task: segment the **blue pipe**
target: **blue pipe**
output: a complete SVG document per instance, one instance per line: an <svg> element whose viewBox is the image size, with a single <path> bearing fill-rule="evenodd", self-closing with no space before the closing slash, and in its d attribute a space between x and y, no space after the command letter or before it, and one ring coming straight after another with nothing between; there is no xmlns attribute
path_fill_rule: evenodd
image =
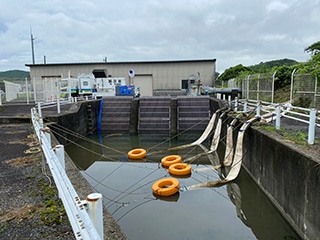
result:
<svg viewBox="0 0 320 240"><path fill-rule="evenodd" d="M99 132L101 131L101 127L102 113L103 99L104 98L101 98L100 103L98 117L97 127L97 131Z"/></svg>

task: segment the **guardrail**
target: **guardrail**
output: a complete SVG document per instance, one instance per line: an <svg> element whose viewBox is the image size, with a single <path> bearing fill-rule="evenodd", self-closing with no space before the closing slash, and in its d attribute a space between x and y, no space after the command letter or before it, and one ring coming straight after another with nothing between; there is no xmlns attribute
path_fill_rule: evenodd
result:
<svg viewBox="0 0 320 240"><path fill-rule="evenodd" d="M269 112L268 118L274 120L275 117L275 123L276 129L280 129L281 123L281 117L289 118L290 119L307 124L308 124L308 144L313 145L315 140L316 127L320 127L320 118L319 116L320 112L316 109L312 108L312 109L305 108L293 106L289 103L277 104L268 102L252 100L241 99L241 100L236 99L233 101L229 101L229 105L236 111L240 110L244 112L251 112L255 111L256 116L262 116L262 114L268 114Z"/></svg>
<svg viewBox="0 0 320 240"><path fill-rule="evenodd" d="M99 193L93 193L88 195L86 200L81 200L77 194L64 169L64 149L63 145L58 145L53 148L52 149L51 142L50 128L44 127L42 119L37 112L36 108L31 108L31 114L33 126L40 143L57 188L70 222L76 239L82 239L89 240L93 239L98 240L103 239L103 234L102 195Z"/></svg>
<svg viewBox="0 0 320 240"><path fill-rule="evenodd" d="M57 109L57 113L60 114L61 112L61 106L69 104L76 103L80 101L86 101L94 99L97 99L96 96L92 97L93 96L85 96L84 98L76 97L72 97L68 100L62 100L58 99L54 101L48 102L37 102L37 106L39 115L42 119L42 113L41 109L56 107Z"/></svg>

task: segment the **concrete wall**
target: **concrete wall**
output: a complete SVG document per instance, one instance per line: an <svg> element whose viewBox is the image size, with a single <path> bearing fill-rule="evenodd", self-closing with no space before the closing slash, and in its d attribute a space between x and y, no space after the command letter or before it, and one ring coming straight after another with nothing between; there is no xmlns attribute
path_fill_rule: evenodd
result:
<svg viewBox="0 0 320 240"><path fill-rule="evenodd" d="M243 160L243 166L272 201L282 214L294 228L303 239L317 239L320 235L320 215L318 212L320 205L320 192L318 188L320 185L320 167L319 159L316 159L303 149L293 144L288 143L268 131L262 130L256 127L250 127L245 134L244 147L245 156Z"/></svg>
<svg viewBox="0 0 320 240"><path fill-rule="evenodd" d="M93 129L97 129L97 119L100 103L99 99L94 101L84 102L80 102L73 104L67 109L62 109L61 114L57 114L53 112L49 111L43 111L43 115L45 122L49 122L53 126L49 126L52 130L58 132L55 135L58 141L62 144L66 144L66 139L70 139L73 140L78 139L69 132L74 132L78 133L82 135L86 135L91 132L88 127L88 105L90 104L91 111L93 119L94 119L93 124Z"/></svg>

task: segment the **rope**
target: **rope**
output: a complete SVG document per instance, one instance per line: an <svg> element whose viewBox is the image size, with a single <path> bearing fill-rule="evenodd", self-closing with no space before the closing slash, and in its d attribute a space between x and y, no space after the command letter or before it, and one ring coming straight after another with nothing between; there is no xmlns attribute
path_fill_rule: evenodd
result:
<svg viewBox="0 0 320 240"><path fill-rule="evenodd" d="M174 139L180 136L194 128L196 126L204 122L205 121L207 120L205 119L204 119L200 121L189 128L184 130L185 131L180 132L177 134L157 144L152 147L148 148L147 151L148 152L153 149L160 146L165 143ZM165 150L161 150L154 152L147 153L150 155L151 154L160 153L164 151L166 151L169 149L163 149Z"/></svg>
<svg viewBox="0 0 320 240"><path fill-rule="evenodd" d="M56 124L53 124L50 126L56 129L60 130L65 133L68 133L70 135L86 141L90 143L92 143L105 148L121 154L124 155L126 155L127 154L118 150L107 146L91 139L81 135L82 134L77 133L66 128L60 125ZM70 141L71 143L71 140L67 139L68 138L60 135L62 137L66 140Z"/></svg>
<svg viewBox="0 0 320 240"><path fill-rule="evenodd" d="M71 140L64 136L53 130L51 130L52 132L58 136L59 136L75 145L85 150L102 158L109 159L107 160L114 161L119 161L116 159L114 159L98 153L90 149L85 147L80 144L76 143L76 142Z"/></svg>

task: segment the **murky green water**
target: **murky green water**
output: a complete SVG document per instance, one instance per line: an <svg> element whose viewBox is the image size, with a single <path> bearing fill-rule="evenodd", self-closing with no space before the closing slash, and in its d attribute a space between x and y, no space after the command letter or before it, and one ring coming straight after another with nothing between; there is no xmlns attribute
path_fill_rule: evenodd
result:
<svg viewBox="0 0 320 240"><path fill-rule="evenodd" d="M274 239L300 239L245 171L242 169L237 179L233 182L217 188L203 188L191 190L187 190L189 186L203 182L218 180L226 174L224 169L214 170L212 166L220 163L220 158L217 153L207 156L203 156L192 163L192 172L190 176L176 178L180 181L181 188L179 192L169 197L159 197L153 194L151 189L154 182L165 177L171 177L167 169L159 164L162 157L173 154L179 154L185 159L204 151L199 146L176 151L168 151L168 148L193 142L199 136L195 135L185 135L175 139L170 139L166 136L154 135L131 136L118 134L108 135L92 135L90 139L107 146L109 148L83 140L78 141L85 149L75 145L66 145L66 150L79 168L84 176L94 188L104 196L104 204L130 240L147 239L241 239L263 239L267 240ZM147 157L142 161L136 161L128 160L126 156L128 151L140 147L146 149L148 153ZM209 141L203 144L208 148Z"/></svg>

